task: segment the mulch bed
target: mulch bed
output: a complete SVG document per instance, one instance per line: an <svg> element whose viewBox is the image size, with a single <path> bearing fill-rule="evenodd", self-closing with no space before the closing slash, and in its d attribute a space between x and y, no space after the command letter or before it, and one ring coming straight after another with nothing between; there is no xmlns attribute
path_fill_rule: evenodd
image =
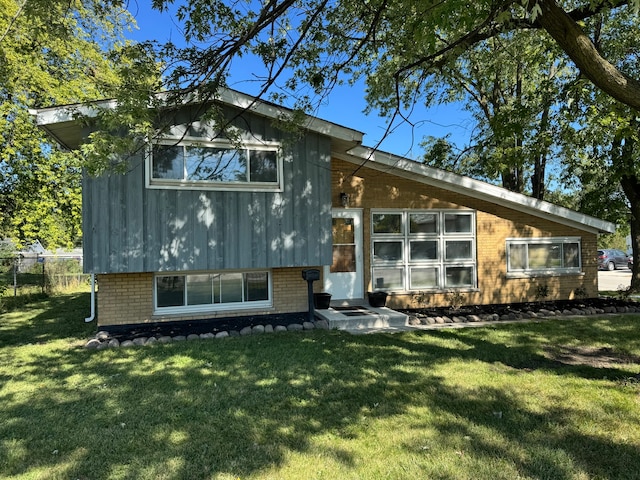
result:
<svg viewBox="0 0 640 480"><path fill-rule="evenodd" d="M301 324L309 319L306 311L298 313L219 318L188 321L158 322L154 323L105 326L101 326L99 330L108 332L111 337L119 340L143 337L153 337L187 335L191 334L214 333L226 331L233 335L239 332L244 328L258 325L287 326L293 324ZM640 303L628 300L609 298L593 298L591 299L518 303L509 304L465 306L455 309L448 307L413 309L394 309L413 317L427 317L460 316L495 314L502 316L514 313L545 310L560 311L575 309L583 309L588 307L603 310L608 307L640 307Z"/></svg>
<svg viewBox="0 0 640 480"><path fill-rule="evenodd" d="M419 314L427 316L444 316L457 315L461 316L490 314L507 315L511 313L527 312L528 311L537 312L541 310L561 311L575 309L595 308L603 310L608 307L639 307L640 303L630 300L611 298L590 298L588 299L551 301L530 302L503 304L462 306L456 309L449 307L438 307L414 309L395 309L398 311L408 314Z"/></svg>
<svg viewBox="0 0 640 480"><path fill-rule="evenodd" d="M286 326L296 323L301 324L306 321L308 317L307 312L285 314L263 315L236 317L226 317L211 319L184 321L157 322L153 323L104 326L99 327L99 330L108 332L111 338L121 340L145 337L178 336L185 336L191 334L216 333L226 331L232 335L246 327L252 327L258 325Z"/></svg>

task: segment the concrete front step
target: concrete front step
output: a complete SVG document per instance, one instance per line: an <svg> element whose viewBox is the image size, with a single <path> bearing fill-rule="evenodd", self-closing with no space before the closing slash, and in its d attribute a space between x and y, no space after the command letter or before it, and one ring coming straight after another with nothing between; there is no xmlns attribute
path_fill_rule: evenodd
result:
<svg viewBox="0 0 640 480"><path fill-rule="evenodd" d="M376 308L368 306L352 306L350 307L334 307L324 310L315 310L316 316L327 321L330 329L349 330L382 328L407 326L408 316L385 307Z"/></svg>

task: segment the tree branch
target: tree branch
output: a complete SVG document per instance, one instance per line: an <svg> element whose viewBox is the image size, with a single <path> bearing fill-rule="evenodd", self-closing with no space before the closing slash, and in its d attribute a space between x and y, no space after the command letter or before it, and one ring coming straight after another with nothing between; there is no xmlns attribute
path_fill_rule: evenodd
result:
<svg viewBox="0 0 640 480"><path fill-rule="evenodd" d="M640 82L624 74L604 58L600 54L592 42L575 21L563 10L557 4L554 0L538 0L542 12L537 19L541 26L559 45L588 79L596 86L617 100L635 109L640 111Z"/></svg>

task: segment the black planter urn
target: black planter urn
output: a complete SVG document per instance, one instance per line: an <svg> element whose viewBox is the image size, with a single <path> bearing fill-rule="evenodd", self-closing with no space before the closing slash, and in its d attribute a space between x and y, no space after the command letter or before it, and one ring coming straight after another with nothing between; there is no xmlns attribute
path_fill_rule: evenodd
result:
<svg viewBox="0 0 640 480"><path fill-rule="evenodd" d="M330 306L331 294L327 293L313 293L314 307L317 309L328 309Z"/></svg>
<svg viewBox="0 0 640 480"><path fill-rule="evenodd" d="M368 295L369 305L374 308L381 307L385 307L386 301L388 294L385 292L379 291L374 292L369 292Z"/></svg>

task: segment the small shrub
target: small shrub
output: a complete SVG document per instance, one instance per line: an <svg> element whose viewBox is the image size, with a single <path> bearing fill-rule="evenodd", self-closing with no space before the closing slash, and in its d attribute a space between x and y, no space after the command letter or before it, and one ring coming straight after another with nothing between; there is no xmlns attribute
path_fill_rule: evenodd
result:
<svg viewBox="0 0 640 480"><path fill-rule="evenodd" d="M631 288L626 286L622 284L621 284L617 286L616 297L624 300L628 299L631 293Z"/></svg>
<svg viewBox="0 0 640 480"><path fill-rule="evenodd" d="M583 299L587 298L588 294L586 289L584 286L580 286L574 290L574 294L576 298Z"/></svg>
<svg viewBox="0 0 640 480"><path fill-rule="evenodd" d="M448 292L445 296L447 302L453 310L457 310L461 307L464 302L464 295L459 291L456 290Z"/></svg>
<svg viewBox="0 0 640 480"><path fill-rule="evenodd" d="M536 300L542 300L546 299L549 295L549 289L548 285L544 284L546 285L539 285L536 287L536 291L535 296Z"/></svg>
<svg viewBox="0 0 640 480"><path fill-rule="evenodd" d="M419 291L413 295L414 303L418 306L422 308L426 308L428 305L430 301L430 296L427 292L421 291Z"/></svg>

